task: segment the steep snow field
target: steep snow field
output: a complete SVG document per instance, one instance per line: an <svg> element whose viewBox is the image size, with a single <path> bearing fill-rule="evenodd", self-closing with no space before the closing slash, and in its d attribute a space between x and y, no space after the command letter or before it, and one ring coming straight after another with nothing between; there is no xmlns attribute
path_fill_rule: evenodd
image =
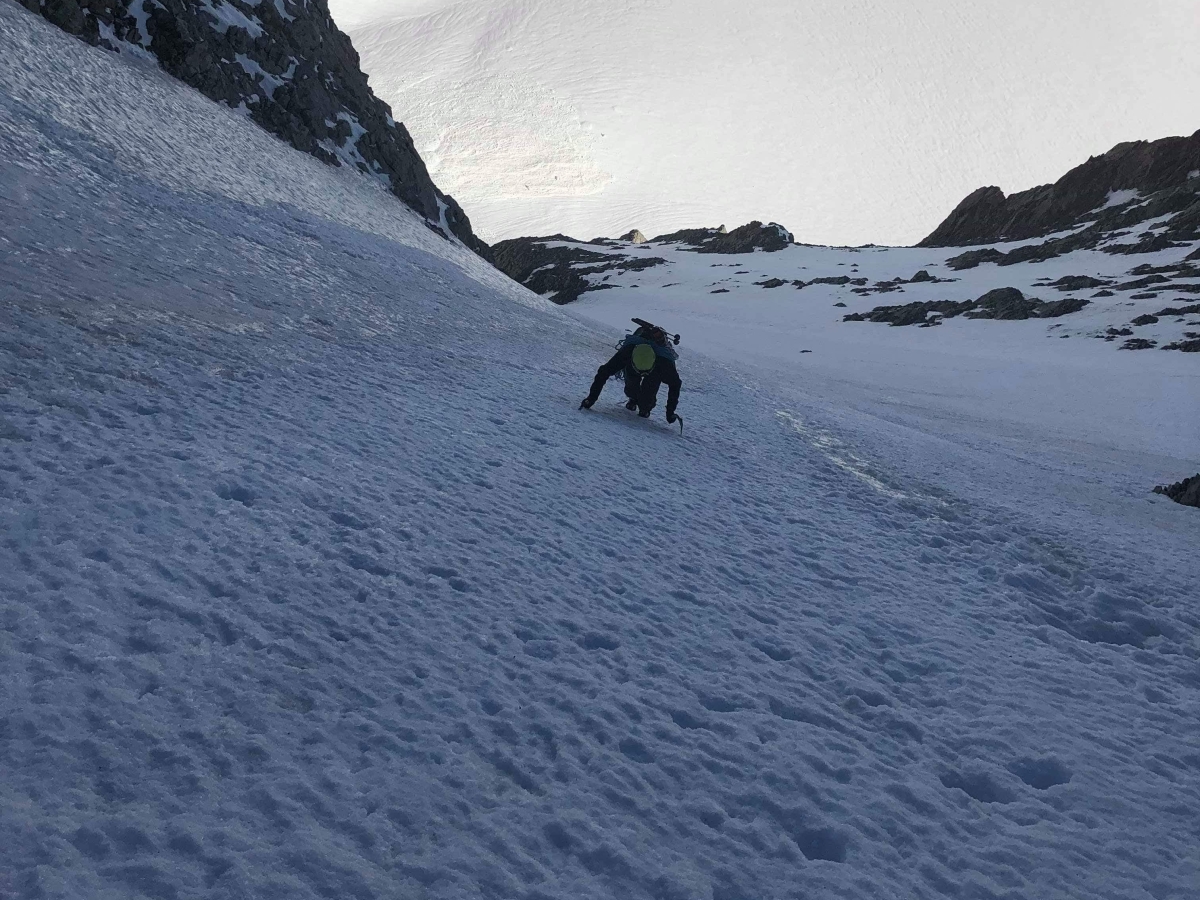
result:
<svg viewBox="0 0 1200 900"><path fill-rule="evenodd" d="M969 191L991 183L1013 191L1052 181L1087 157L1125 140L1193 133L1197 109L1188 91L1200 81L1200 22L1193 0L935 3L918 0L761 0L749 4L696 0L331 0L332 15L354 40L373 87L402 117L438 184L458 198L485 240L565 232L585 239L623 234L635 226L651 236L680 228L774 218L810 242L912 244L923 238Z"/></svg>
<svg viewBox="0 0 1200 900"><path fill-rule="evenodd" d="M1010 502L1009 486L941 468L956 451L947 441L737 365L689 353L683 364L688 434L626 416L614 386L591 414L574 408L617 334L551 308L436 234L369 180L324 167L150 68L87 47L11 4L0 3L0 766L0 895L22 898L936 898L1189 898L1200 880L1198 692L1196 516L1136 491L1104 506L1091 468L1068 466L1015 484L1029 508ZM1017 465L982 440L976 467Z"/></svg>

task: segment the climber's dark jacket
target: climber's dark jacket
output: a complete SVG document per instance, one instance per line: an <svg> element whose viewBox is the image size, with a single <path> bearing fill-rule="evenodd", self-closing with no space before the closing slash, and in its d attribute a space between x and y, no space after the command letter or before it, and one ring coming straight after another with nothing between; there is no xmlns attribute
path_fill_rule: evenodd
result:
<svg viewBox="0 0 1200 900"><path fill-rule="evenodd" d="M614 356L599 368L584 405L590 407L599 397L607 380L624 370L626 396L636 403L640 415L648 416L656 404L659 385L665 382L669 388L665 412L669 420L673 417L678 403L681 386L681 381L675 365L678 355L671 346L650 340L640 334L634 333L626 338ZM652 367L645 373L638 371L633 362L634 349L641 345L648 345L654 351L655 357Z"/></svg>

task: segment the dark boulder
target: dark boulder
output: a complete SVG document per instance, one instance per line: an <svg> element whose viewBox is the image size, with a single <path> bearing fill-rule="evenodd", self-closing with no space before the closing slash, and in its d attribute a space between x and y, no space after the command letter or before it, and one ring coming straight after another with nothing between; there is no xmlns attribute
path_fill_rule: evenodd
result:
<svg viewBox="0 0 1200 900"><path fill-rule="evenodd" d="M885 322L894 326L919 325L931 325L941 318L952 318L961 314L973 319L1018 320L1033 318L1054 318L1078 311L1090 302L1086 299L1074 298L1045 302L1035 298L1028 298L1019 290L1009 287L995 289L972 301L928 301L895 306L880 306L868 312L844 315L843 321Z"/></svg>
<svg viewBox="0 0 1200 900"><path fill-rule="evenodd" d="M1158 323L1159 319L1157 316L1146 314L1136 317L1131 321L1131 325L1138 327Z"/></svg>
<svg viewBox="0 0 1200 900"><path fill-rule="evenodd" d="M1015 288L1008 287L994 289L986 293L976 301L976 308L966 313L969 318L1008 320L1021 320L1031 318L1041 301L1031 298L1026 298L1022 292Z"/></svg>
<svg viewBox="0 0 1200 900"><path fill-rule="evenodd" d="M1166 496L1177 503L1188 506L1200 508L1200 474L1169 486L1159 486L1154 489L1154 493Z"/></svg>
<svg viewBox="0 0 1200 900"><path fill-rule="evenodd" d="M1004 258L1005 254L992 248L984 248L984 249L968 251L964 253L947 260L947 266L953 270L959 271L974 268L983 263L998 262Z"/></svg>
<svg viewBox="0 0 1200 900"><path fill-rule="evenodd" d="M1160 317L1174 317L1183 316L1200 313L1200 304L1194 304L1181 307L1166 307L1155 314Z"/></svg>
<svg viewBox="0 0 1200 900"><path fill-rule="evenodd" d="M650 243L681 243L696 246L701 246L706 242L718 236L726 234L727 231L723 225L718 228L704 228L682 229L666 234L660 235L650 239Z"/></svg>
<svg viewBox="0 0 1200 900"><path fill-rule="evenodd" d="M756 220L729 232L723 225L718 228L685 229L652 238L649 243L674 243L687 245L699 253L724 254L749 253L759 249L769 253L781 250L793 243L793 236L786 228L775 223L764 224Z"/></svg>
<svg viewBox="0 0 1200 900"><path fill-rule="evenodd" d="M1103 287L1109 284L1107 281L1089 276L1065 276L1053 282L1049 285L1063 292Z"/></svg>
<svg viewBox="0 0 1200 900"><path fill-rule="evenodd" d="M1034 316L1038 318L1055 318L1070 314L1081 310L1088 305L1090 301L1084 298L1065 298L1061 300L1043 302L1034 311Z"/></svg>
<svg viewBox="0 0 1200 900"><path fill-rule="evenodd" d="M763 224L757 221L753 221L726 234L717 234L698 247L697 252L715 254L734 254L749 253L759 249L768 252L776 252L782 250L794 242L792 234L784 227L775 223Z"/></svg>
<svg viewBox="0 0 1200 900"><path fill-rule="evenodd" d="M1115 290L1122 291L1126 291L1139 290L1157 285L1165 284L1169 283L1170 279L1163 275L1158 273L1154 273L1145 276L1136 280L1122 283L1116 286Z"/></svg>
<svg viewBox="0 0 1200 900"><path fill-rule="evenodd" d="M887 323L895 327L931 324L942 317L951 318L964 312L975 305L973 301L960 302L950 301L926 301L894 306L882 306L865 313L846 314L842 319L846 322L866 322Z"/></svg>

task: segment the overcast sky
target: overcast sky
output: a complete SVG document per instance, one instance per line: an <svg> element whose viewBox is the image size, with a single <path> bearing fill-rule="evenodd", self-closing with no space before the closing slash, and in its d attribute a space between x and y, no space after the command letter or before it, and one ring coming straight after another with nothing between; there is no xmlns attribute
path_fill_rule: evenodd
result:
<svg viewBox="0 0 1200 900"><path fill-rule="evenodd" d="M650 234L685 226L740 224L753 218L783 222L804 242L912 244L931 230L969 191L993 183L1010 192L1057 179L1063 172L1120 142L1200 130L1200 4L1195 0L987 0L983 2L896 0L480 0L331 0L333 15L354 40L375 90L408 126L438 185L458 197L485 240L564 231L584 239L639 228Z"/></svg>

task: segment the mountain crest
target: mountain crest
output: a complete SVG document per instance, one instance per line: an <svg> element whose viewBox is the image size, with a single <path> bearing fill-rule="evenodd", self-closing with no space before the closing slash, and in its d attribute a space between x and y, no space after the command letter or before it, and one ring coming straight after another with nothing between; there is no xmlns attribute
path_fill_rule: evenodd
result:
<svg viewBox="0 0 1200 900"><path fill-rule="evenodd" d="M1200 130L1189 137L1171 137L1153 141L1125 142L1071 170L1057 182L1007 196L996 186L980 188L963 200L948 218L917 246L927 247L968 246L1005 241L1027 240L1069 230L1102 216L1106 211L1152 200L1163 201L1171 194L1170 206L1186 208L1200 185ZM1159 210L1164 204L1145 202L1145 208Z"/></svg>

